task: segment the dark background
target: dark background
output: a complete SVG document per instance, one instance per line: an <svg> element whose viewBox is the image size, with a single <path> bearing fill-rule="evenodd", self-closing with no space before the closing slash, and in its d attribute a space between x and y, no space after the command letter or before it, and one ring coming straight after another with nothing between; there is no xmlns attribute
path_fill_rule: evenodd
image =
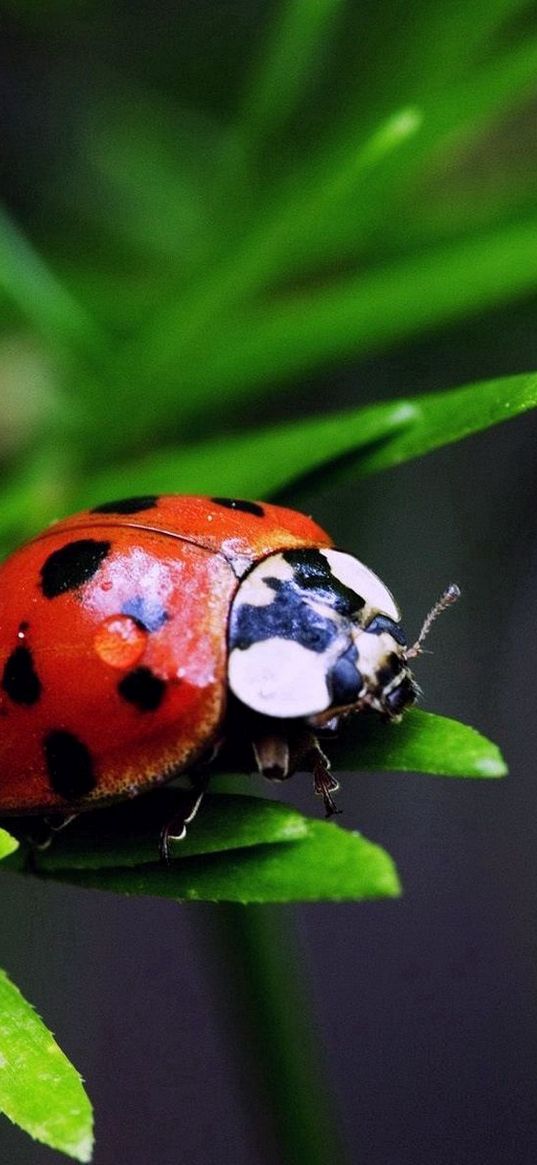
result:
<svg viewBox="0 0 537 1165"><path fill-rule="evenodd" d="M402 901L284 908L297 933L306 1004L309 996L326 1059L319 1070L336 1097L340 1127L352 1162L386 1165L532 1165L537 1160L535 865L537 790L535 778L537 615L536 421L531 415L354 486L329 489L302 504L342 545L375 568L399 598L408 630L417 631L429 605L451 579L460 583L464 597L431 634L430 651L417 665L426 708L459 718L499 741L512 772L505 781L478 782L407 775L353 775L342 781L343 824L384 845L395 858L405 888ZM232 1000L238 986L228 954L220 942L221 907L179 906L152 900L130 900L5 876L0 960L83 1074L96 1109L96 1165L174 1165L185 1160L194 1165L274 1165L279 1160L242 1046L244 1037ZM49 110L59 101L65 110L66 141L54 144L55 158L69 149L68 58L81 90L121 57L123 72L150 81L180 77L184 93L209 107L227 107L238 59L250 49L268 5L232 3L181 4L181 36L166 37L177 4L150 8L139 2L102 8L102 23L81 4L71 11L65 40L6 14L4 87L8 98L7 189L11 205L38 227L43 205L35 200L30 178L40 157L44 170L56 121ZM365 399L417 392L536 367L535 308L526 301L359 363L314 384L318 406L351 404L358 386ZM3 1122L0 1128L0 1160L19 1165L65 1160ZM318 812L305 777L277 791L309 813ZM120 42L117 26L130 31Z"/></svg>

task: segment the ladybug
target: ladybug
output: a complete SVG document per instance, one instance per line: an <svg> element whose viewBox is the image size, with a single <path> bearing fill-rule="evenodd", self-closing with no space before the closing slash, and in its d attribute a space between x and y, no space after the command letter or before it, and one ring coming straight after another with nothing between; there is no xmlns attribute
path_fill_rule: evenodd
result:
<svg viewBox="0 0 537 1165"><path fill-rule="evenodd" d="M407 661L417 654L432 619L459 595L456 586L448 588L428 617L417 643L408 648L395 601L384 583L363 563L334 547L331 538L310 517L276 505L228 498L165 495L136 497L104 504L57 522L12 554L0 568L0 814L58 815L66 820L82 811L134 796L198 766L192 792L176 817L163 831L162 850L166 857L169 836L181 836L197 805L206 777L198 764L231 735L249 736L258 769L270 778L286 778L300 763L309 765L328 814L335 811L332 794L337 784L315 734L322 728L334 729L347 714L371 709L394 721L419 694Z"/></svg>

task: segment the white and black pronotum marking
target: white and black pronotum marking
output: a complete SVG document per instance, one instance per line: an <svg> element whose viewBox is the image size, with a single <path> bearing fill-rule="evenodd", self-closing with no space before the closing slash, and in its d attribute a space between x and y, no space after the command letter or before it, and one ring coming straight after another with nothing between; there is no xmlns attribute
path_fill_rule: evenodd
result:
<svg viewBox="0 0 537 1165"><path fill-rule="evenodd" d="M400 614L391 594L382 582L370 569L350 555L334 550L290 550L271 555L252 569L241 583L232 607L229 636L229 682L232 692L245 705L264 716L282 719L317 717L332 710L371 707L393 718L416 699L418 691L406 662L407 641L399 622Z"/></svg>

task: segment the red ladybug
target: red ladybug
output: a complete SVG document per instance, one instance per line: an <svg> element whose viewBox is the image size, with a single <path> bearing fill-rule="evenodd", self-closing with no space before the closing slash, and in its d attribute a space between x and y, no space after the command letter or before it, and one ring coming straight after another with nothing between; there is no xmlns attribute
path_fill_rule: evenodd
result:
<svg viewBox="0 0 537 1165"><path fill-rule="evenodd" d="M231 722L250 734L258 768L268 776L286 777L301 760L309 762L328 812L335 810L331 792L337 786L315 736L315 728L335 725L340 716L369 707L395 719L416 698L417 689L407 663L422 641L408 649L393 597L376 575L354 557L333 549L330 537L307 516L274 505L224 498L170 496L139 497L101 505L55 524L13 554L0 569L0 814L73 814L148 790L190 768L224 738ZM192 812L194 801L164 833L177 833ZM454 598L456 588L450 588L432 614Z"/></svg>

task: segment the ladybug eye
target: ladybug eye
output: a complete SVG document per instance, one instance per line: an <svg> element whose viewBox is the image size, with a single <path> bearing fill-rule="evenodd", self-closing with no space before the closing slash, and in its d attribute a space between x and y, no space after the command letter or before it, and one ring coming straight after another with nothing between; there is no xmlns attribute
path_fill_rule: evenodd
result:
<svg viewBox="0 0 537 1165"><path fill-rule="evenodd" d="M410 704L415 702L418 693L410 677L407 674L398 685L389 692L385 699L385 705L390 714L397 716Z"/></svg>

